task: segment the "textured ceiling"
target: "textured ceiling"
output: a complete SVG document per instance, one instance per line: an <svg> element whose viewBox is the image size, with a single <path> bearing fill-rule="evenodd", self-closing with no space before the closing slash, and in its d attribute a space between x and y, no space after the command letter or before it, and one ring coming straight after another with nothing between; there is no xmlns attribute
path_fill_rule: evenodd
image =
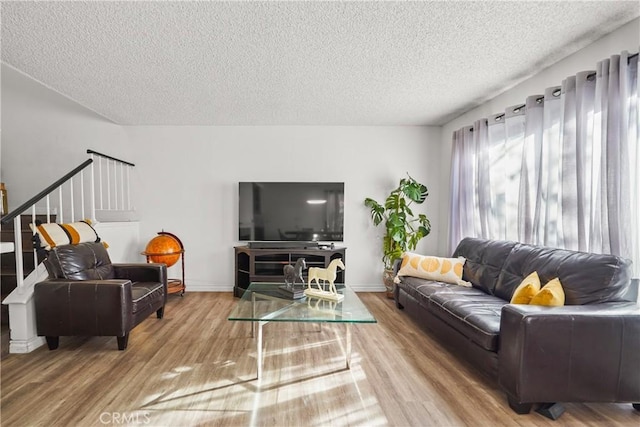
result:
<svg viewBox="0 0 640 427"><path fill-rule="evenodd" d="M599 1L595 2L336 2L10 2L2 1L2 61L111 120L124 125L441 125L640 15L640 2Z"/></svg>

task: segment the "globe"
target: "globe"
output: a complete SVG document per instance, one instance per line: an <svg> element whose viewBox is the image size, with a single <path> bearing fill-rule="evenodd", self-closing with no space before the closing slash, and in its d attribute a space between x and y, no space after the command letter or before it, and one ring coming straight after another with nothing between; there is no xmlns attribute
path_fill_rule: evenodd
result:
<svg viewBox="0 0 640 427"><path fill-rule="evenodd" d="M169 235L163 234L151 239L146 247L144 254L147 256L149 261L155 263L163 263L170 267L174 265L180 258L182 251L181 243L175 238Z"/></svg>

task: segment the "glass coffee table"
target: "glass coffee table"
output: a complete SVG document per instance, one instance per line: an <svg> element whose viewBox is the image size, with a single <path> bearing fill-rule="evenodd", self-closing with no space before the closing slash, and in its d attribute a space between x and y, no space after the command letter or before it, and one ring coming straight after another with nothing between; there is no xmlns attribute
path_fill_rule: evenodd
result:
<svg viewBox="0 0 640 427"><path fill-rule="evenodd" d="M256 337L255 328L257 324L257 337L256 341L257 349L257 378L260 379L262 375L262 327L269 322L297 322L322 323L342 323L346 325L346 367L350 370L351 348L351 323L376 323L376 320L359 298L346 284L336 284L338 293L344 295L344 300L337 302L306 296L299 299L291 299L280 289L284 284L278 283L254 282L250 285L228 317L229 321L245 321L252 322L252 337Z"/></svg>

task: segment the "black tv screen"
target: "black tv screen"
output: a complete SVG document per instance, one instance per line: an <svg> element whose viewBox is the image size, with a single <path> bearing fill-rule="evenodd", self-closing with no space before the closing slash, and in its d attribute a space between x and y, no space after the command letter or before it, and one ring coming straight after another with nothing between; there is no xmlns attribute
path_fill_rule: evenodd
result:
<svg viewBox="0 0 640 427"><path fill-rule="evenodd" d="M343 235L344 215L344 183L332 182L239 182L239 241L335 241L340 242L344 241Z"/></svg>

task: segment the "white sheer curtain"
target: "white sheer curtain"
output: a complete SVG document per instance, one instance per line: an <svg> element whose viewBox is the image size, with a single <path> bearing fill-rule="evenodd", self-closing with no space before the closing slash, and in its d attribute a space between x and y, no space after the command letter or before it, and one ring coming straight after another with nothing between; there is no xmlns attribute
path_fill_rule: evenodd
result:
<svg viewBox="0 0 640 427"><path fill-rule="evenodd" d="M475 230L473 222L468 219L473 217L475 209L476 199L474 195L475 188L477 187L474 176L470 171L475 170L475 162L470 150L474 144L473 139L472 127L466 127L453 132L451 176L451 189L453 194L459 194L460 197L450 197L450 211L452 216L449 229L450 241L458 242L464 237L468 235L470 230Z"/></svg>
<svg viewBox="0 0 640 427"><path fill-rule="evenodd" d="M525 104L507 108L505 112L477 121L473 125L454 132L451 175L451 223L449 241L451 249L465 236L511 240L583 251L615 254L634 260L636 275L640 272L640 176L637 170L640 165L640 109L638 105L638 56L624 52L598 63L596 71L583 71L564 80L560 86L547 88L544 95L534 95L527 98Z"/></svg>

